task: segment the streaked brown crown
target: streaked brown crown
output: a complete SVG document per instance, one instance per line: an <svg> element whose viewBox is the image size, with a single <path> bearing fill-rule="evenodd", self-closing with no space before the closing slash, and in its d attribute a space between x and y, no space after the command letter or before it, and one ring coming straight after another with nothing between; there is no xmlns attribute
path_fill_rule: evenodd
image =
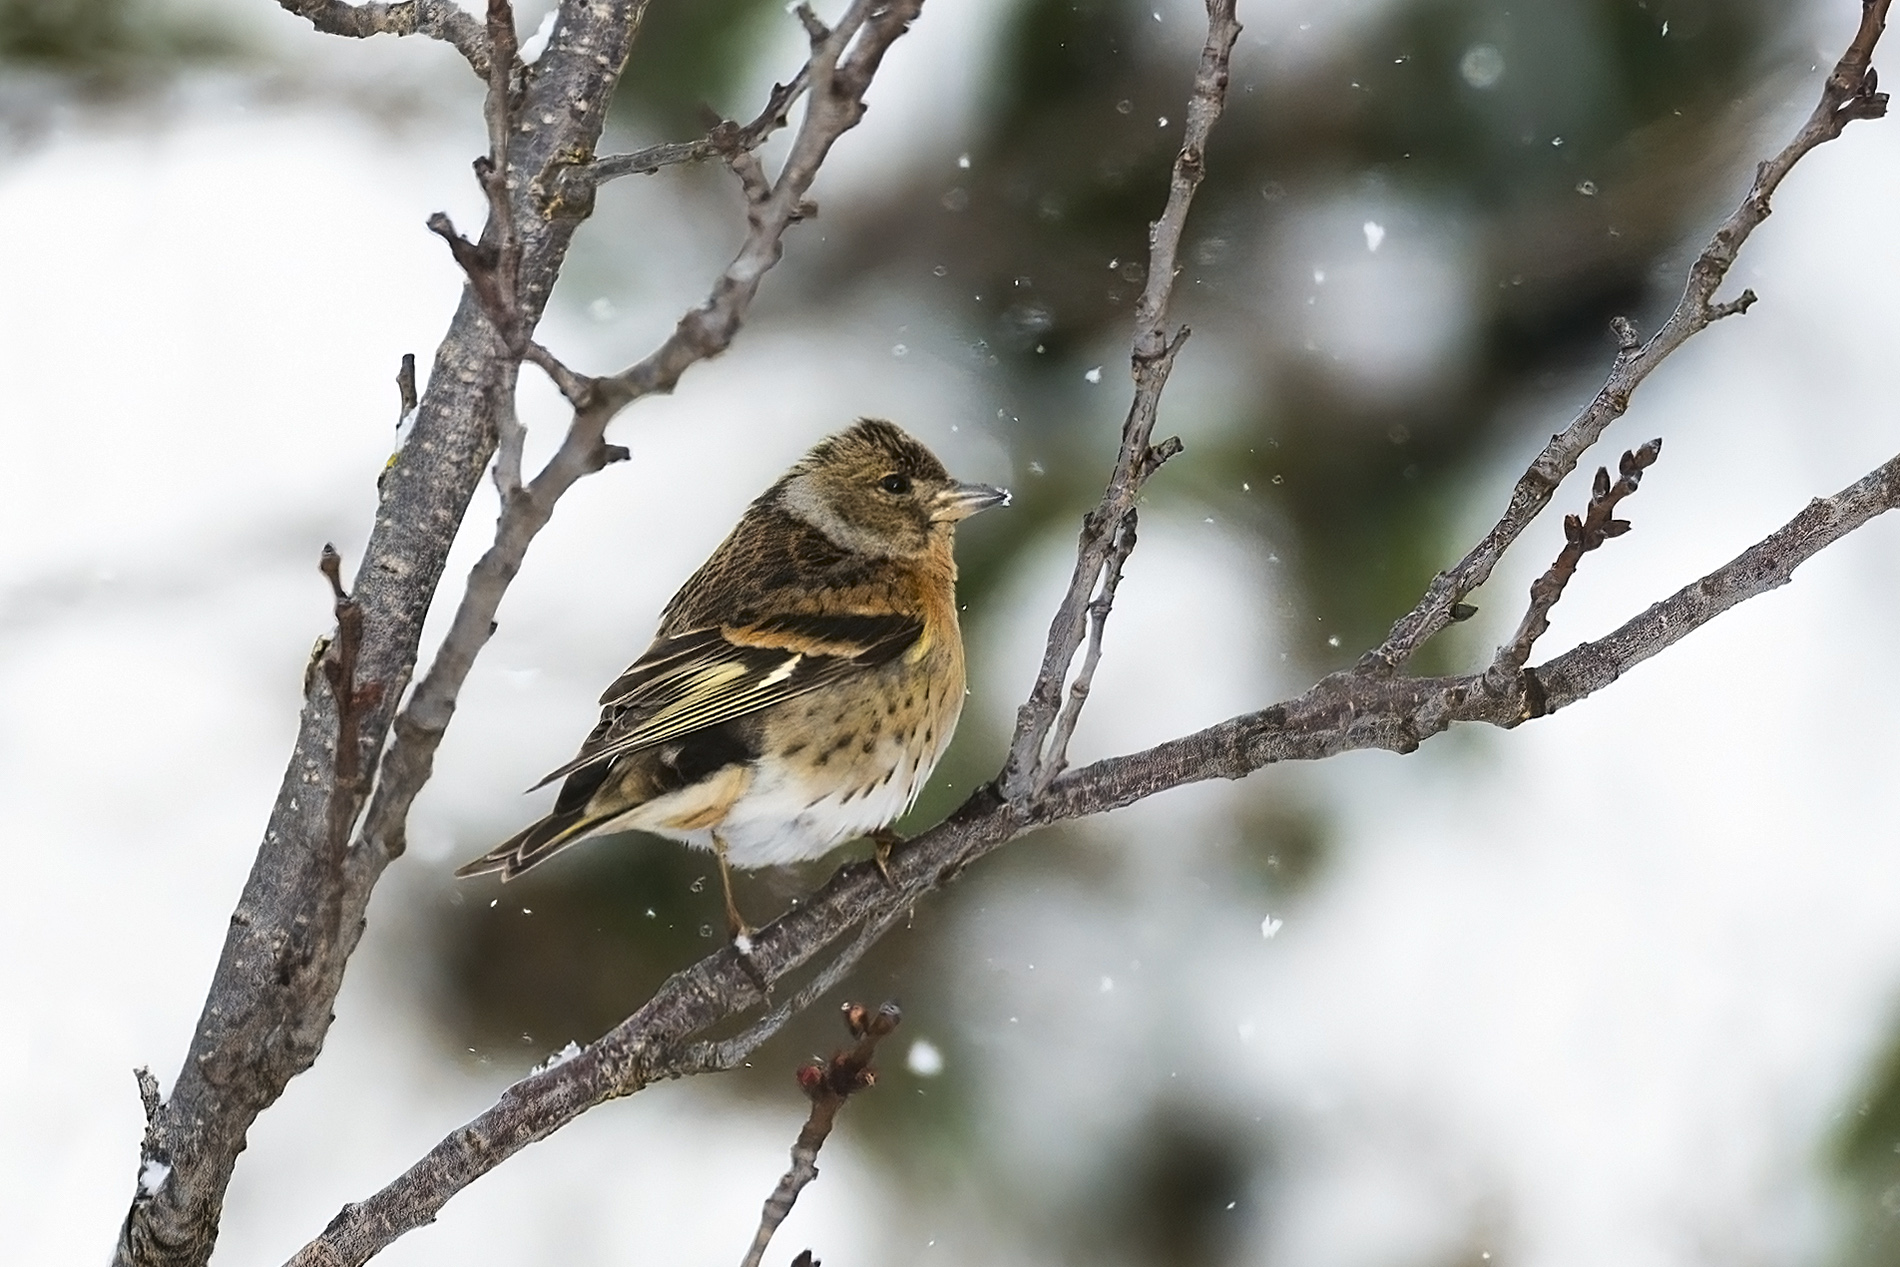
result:
<svg viewBox="0 0 1900 1267"><path fill-rule="evenodd" d="M911 478L947 483L950 477L940 460L923 445L894 424L885 420L865 418L844 431L836 433L819 442L794 467L790 474L823 469L838 471L867 471L876 467L880 472L901 474Z"/></svg>
<svg viewBox="0 0 1900 1267"><path fill-rule="evenodd" d="M820 531L836 545L848 551L873 557L904 558L919 556L930 547L933 531L948 534L952 526L937 510L939 495L956 485L943 465L928 449L891 422L865 418L848 429L822 440L762 498Z"/></svg>

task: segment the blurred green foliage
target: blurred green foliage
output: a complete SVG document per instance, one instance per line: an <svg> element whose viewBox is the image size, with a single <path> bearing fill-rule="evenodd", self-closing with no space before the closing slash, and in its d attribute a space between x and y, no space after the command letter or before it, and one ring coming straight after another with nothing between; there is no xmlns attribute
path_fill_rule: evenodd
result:
<svg viewBox="0 0 1900 1267"><path fill-rule="evenodd" d="M1851 1221L1838 1258L1841 1267L1889 1267L1900 1260L1900 1033L1898 1029L1869 1076L1867 1094L1844 1115L1831 1160L1844 1183Z"/></svg>
<svg viewBox="0 0 1900 1267"><path fill-rule="evenodd" d="M0 0L0 62L49 70L99 83L165 74L192 62L229 57L238 50L235 41L203 19L181 14L156 0Z"/></svg>
<svg viewBox="0 0 1900 1267"><path fill-rule="evenodd" d="M774 19L784 20L784 5L766 0L656 0L650 3L616 97L615 108L623 116L668 138L684 138L705 130L704 111L709 108L723 116L749 119L763 104L735 100L734 91L749 72Z"/></svg>

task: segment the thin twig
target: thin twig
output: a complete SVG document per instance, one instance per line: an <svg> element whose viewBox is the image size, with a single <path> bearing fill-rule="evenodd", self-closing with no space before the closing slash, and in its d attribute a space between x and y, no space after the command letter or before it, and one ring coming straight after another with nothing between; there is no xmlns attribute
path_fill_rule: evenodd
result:
<svg viewBox="0 0 1900 1267"><path fill-rule="evenodd" d="M725 350L745 316L761 280L782 255L784 231L810 213L804 197L833 143L863 117L865 92L890 46L906 31L921 9L922 0L855 0L833 28L815 45L808 66L810 89L806 112L785 160L764 202L750 202L750 227L745 241L704 304L684 316L671 336L649 355L615 375L600 379L601 406L578 414L571 438L576 455L588 451L620 408L645 395L670 392L686 368ZM559 455L548 471L552 475L560 464Z"/></svg>
<svg viewBox="0 0 1900 1267"><path fill-rule="evenodd" d="M337 716L337 733L334 758L336 779L340 786L352 786L360 779L361 743L357 667L363 635L362 610L345 589L341 579L341 559L333 545L325 543L320 556L320 570L331 585L337 632L321 662L323 671L335 701Z"/></svg>
<svg viewBox="0 0 1900 1267"><path fill-rule="evenodd" d="M668 166L707 159L738 149L752 151L787 123L790 108L810 85L810 66L808 62L787 84L775 84L763 111L751 122L741 127L723 121L705 137L694 141L661 143L626 154L599 157L586 164L566 169L563 180L593 187L630 174L652 174Z"/></svg>
<svg viewBox="0 0 1900 1267"><path fill-rule="evenodd" d="M1626 411L1632 393L1663 361L1692 336L1722 318L1746 311L1756 298L1750 289L1726 304L1713 301L1745 241L1771 212L1770 200L1794 165L1814 148L1838 137L1851 121L1884 117L1889 97L1878 90L1870 59L1884 26L1890 0L1863 0L1863 16L1850 46L1825 81L1819 102L1793 139L1777 155L1759 165L1750 189L1692 265L1683 295L1668 320L1645 346L1637 346L1627 321L1619 329L1619 350L1604 386L1568 426L1549 441L1516 484L1503 515L1479 543L1454 566L1436 576L1414 608L1394 624L1385 641L1360 659L1366 671L1390 673L1405 665L1421 646L1454 619L1454 608L1486 581L1503 553L1548 504L1560 484L1609 425Z"/></svg>
<svg viewBox="0 0 1900 1267"><path fill-rule="evenodd" d="M1788 584L1797 566L1879 515L1900 507L1900 457L1896 457L1833 496L1812 501L1786 524L1727 563L1646 610L1605 637L1578 646L1537 669L1550 712L1568 706L1615 682L1625 672L1678 642L1719 615L1742 602Z"/></svg>
<svg viewBox="0 0 1900 1267"><path fill-rule="evenodd" d="M415 412L418 406L418 399L416 377L416 360L413 353L403 353L396 381L398 386L400 407L399 419L406 419Z"/></svg>
<svg viewBox="0 0 1900 1267"><path fill-rule="evenodd" d="M1658 438L1622 455L1619 465L1619 478L1613 483L1606 468L1598 468L1590 501L1583 516L1567 515L1564 521L1566 543L1549 569L1531 585L1529 605L1513 637L1499 648L1489 672L1492 681L1502 683L1526 666L1535 643L1549 629L1549 617L1586 552L1599 548L1604 541L1628 533L1631 523L1614 517L1617 504L1637 491L1643 474L1660 456L1663 441Z"/></svg>
<svg viewBox="0 0 1900 1267"><path fill-rule="evenodd" d="M1114 535L1098 593L1086 608L1089 621L1087 643L1082 665L1069 686L1069 697L1054 727L1049 748L1066 765L1066 753L1081 712L1087 701L1102 651L1106 622L1112 608L1125 563L1137 543L1138 509L1130 506ZM1037 790L1044 788L1061 770L1053 761L1045 771Z"/></svg>
<svg viewBox="0 0 1900 1267"><path fill-rule="evenodd" d="M1069 726L1054 745L1049 742L1062 705L1063 684L1088 629L1090 604L1109 562L1117 532L1148 477L1180 446L1178 439L1150 448L1160 400L1175 358L1190 332L1184 326L1170 339L1165 333L1180 243L1193 197L1205 173L1205 146L1224 105L1231 52L1241 28L1235 17L1233 0L1207 0L1208 34L1199 60L1180 147L1173 165L1168 199L1159 218L1151 226L1147 279L1136 306L1132 368L1135 387L1116 463L1099 505L1084 518L1076 564L1067 590L1051 622L1044 655L1030 695L1019 710L1010 749L997 785L1003 796L1014 800L1045 788L1065 766ZM1104 607L1094 622L1098 627L1108 616Z"/></svg>
<svg viewBox="0 0 1900 1267"><path fill-rule="evenodd" d="M792 1164L763 1206L759 1228L741 1267L759 1267L771 1239L790 1212L800 1192L817 1177L816 1158L834 1126L837 1114L851 1095L875 1084L876 1072L871 1065L878 1043L896 1029L902 1015L895 1002L887 1002L874 1013L860 1004L847 1003L841 1008L845 1024L856 1040L852 1047L835 1052L828 1062L807 1064L798 1070L797 1081L811 1101L811 1109L791 1151Z"/></svg>
<svg viewBox="0 0 1900 1267"><path fill-rule="evenodd" d="M911 908L895 904L866 922L857 936L790 998L742 1032L724 1040L696 1043L684 1049L679 1055L654 1066L655 1077L678 1077L734 1069L787 1024L838 985L896 921L908 915Z"/></svg>
<svg viewBox="0 0 1900 1267"><path fill-rule="evenodd" d="M528 338L522 345L522 358L543 370L573 408L580 410L592 407L595 396L595 379L570 369L541 344Z"/></svg>

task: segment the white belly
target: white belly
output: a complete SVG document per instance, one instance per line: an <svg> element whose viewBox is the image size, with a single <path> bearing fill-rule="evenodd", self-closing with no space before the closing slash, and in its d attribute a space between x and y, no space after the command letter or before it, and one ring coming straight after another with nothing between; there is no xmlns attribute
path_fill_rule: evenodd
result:
<svg viewBox="0 0 1900 1267"><path fill-rule="evenodd" d="M871 766L891 772L866 788L862 779L841 784L834 778L818 782L809 776L825 772L805 770L803 777L756 766L746 791L734 802L717 828L686 831L658 829L660 833L710 851L714 829L726 844L730 864L743 870L782 865L818 857L847 841L883 829L909 810L941 757L954 723L954 717L936 746L912 758L901 743L889 742Z"/></svg>

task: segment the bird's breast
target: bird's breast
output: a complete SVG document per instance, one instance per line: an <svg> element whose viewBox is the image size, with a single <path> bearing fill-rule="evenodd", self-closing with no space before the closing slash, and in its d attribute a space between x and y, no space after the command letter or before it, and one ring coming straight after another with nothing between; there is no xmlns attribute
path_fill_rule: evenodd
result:
<svg viewBox="0 0 1900 1267"><path fill-rule="evenodd" d="M965 685L961 647L954 638L941 640L914 664L903 657L884 667L780 705L763 718L759 755L747 791L732 805L719 828L734 864L743 867L775 865L819 856L845 841L885 828L910 808L948 745L960 715Z"/></svg>

